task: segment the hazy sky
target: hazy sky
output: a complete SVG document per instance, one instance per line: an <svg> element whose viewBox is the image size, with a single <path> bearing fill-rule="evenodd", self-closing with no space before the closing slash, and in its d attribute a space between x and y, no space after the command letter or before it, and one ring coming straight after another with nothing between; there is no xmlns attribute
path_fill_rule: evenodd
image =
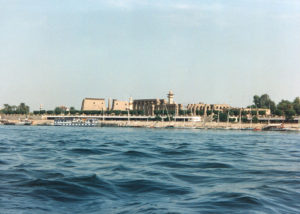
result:
<svg viewBox="0 0 300 214"><path fill-rule="evenodd" d="M84 0L80 1L70 0L0 0L0 70L1 74L0 93L0 104L18 104L23 101L31 106L31 110L38 109L41 103L47 110L59 105L74 106L80 109L82 98L89 97L127 99L131 95L134 99L143 98L165 98L168 91L172 88L177 103L227 103L237 107L251 104L253 95L267 93L277 102L283 98L291 100L300 95L300 0L294 0L161 0Z"/></svg>

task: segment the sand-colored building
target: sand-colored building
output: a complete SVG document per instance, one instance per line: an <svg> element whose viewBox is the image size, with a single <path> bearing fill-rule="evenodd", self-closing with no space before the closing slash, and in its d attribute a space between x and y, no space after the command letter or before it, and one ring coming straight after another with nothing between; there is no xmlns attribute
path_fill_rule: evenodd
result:
<svg viewBox="0 0 300 214"><path fill-rule="evenodd" d="M138 99L133 101L133 110L139 111L143 111L145 115L154 115L155 110L161 110L165 109L164 107L166 103L164 99Z"/></svg>
<svg viewBox="0 0 300 214"><path fill-rule="evenodd" d="M105 99L101 98L85 98L84 100L83 98L81 109L83 111L103 111L101 110L105 111L106 110Z"/></svg>
<svg viewBox="0 0 300 214"><path fill-rule="evenodd" d="M187 105L187 109L191 111L192 112L196 111L197 109L198 111L205 110L211 110L211 105L209 104L199 103L197 104L189 104Z"/></svg>
<svg viewBox="0 0 300 214"><path fill-rule="evenodd" d="M174 112L176 116L177 115L178 115L179 110L180 110L184 107L180 104L176 104L174 101L174 95L172 91L169 91L168 95L167 93L168 99L168 101L164 99L142 99L134 100L133 103L133 110L142 111L143 111L145 115L148 115L153 116L155 113L155 111L163 111Z"/></svg>
<svg viewBox="0 0 300 214"><path fill-rule="evenodd" d="M129 99L129 101L123 101L115 99L111 100L111 98L108 99L108 106L107 110L112 111L122 111L133 110L133 100L131 96Z"/></svg>
<svg viewBox="0 0 300 214"><path fill-rule="evenodd" d="M229 109L231 108L230 105L226 104L209 104L200 103L196 104L188 104L187 109L190 110L193 115L195 115L198 113L196 112L203 111L205 115L207 111L224 111L225 109Z"/></svg>
<svg viewBox="0 0 300 214"><path fill-rule="evenodd" d="M212 110L212 106L209 104L199 103L197 104L188 104L187 106L187 110L191 111L192 114L195 115L197 114L197 111L203 111L205 114L208 110Z"/></svg>
<svg viewBox="0 0 300 214"><path fill-rule="evenodd" d="M112 106L111 110L114 111L125 111L129 110L129 102L127 101L119 101L121 100L114 99L112 103Z"/></svg>
<svg viewBox="0 0 300 214"><path fill-rule="evenodd" d="M271 110L266 108L241 108L242 111L245 111L250 113L251 112L255 111L258 116L259 114L259 112L265 112L265 113L266 116L270 116L271 114Z"/></svg>
<svg viewBox="0 0 300 214"><path fill-rule="evenodd" d="M211 107L212 110L215 111L224 111L225 109L229 109L232 107L230 105L226 104L212 104Z"/></svg>

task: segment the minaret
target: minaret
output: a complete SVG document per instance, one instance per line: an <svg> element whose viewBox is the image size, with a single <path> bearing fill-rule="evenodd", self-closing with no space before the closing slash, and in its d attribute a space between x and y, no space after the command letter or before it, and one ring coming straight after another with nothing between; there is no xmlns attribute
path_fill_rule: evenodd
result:
<svg viewBox="0 0 300 214"><path fill-rule="evenodd" d="M129 99L129 110L133 110L133 98L131 96Z"/></svg>
<svg viewBox="0 0 300 214"><path fill-rule="evenodd" d="M174 104L174 95L172 91L173 90L170 90L168 96L168 104Z"/></svg>

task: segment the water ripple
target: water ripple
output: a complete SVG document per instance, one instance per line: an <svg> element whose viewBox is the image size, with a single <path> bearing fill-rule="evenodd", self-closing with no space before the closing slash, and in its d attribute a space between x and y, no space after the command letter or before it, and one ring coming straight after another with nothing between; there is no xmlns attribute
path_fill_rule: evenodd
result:
<svg viewBox="0 0 300 214"><path fill-rule="evenodd" d="M300 185L300 134L286 133L192 130L113 128L51 127L14 127L0 126L0 213L131 213L258 213L299 213Z"/></svg>

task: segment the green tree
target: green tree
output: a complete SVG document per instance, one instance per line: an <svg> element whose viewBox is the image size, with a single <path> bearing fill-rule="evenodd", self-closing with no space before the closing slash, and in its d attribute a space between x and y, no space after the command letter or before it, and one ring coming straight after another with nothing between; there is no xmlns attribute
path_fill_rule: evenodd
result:
<svg viewBox="0 0 300 214"><path fill-rule="evenodd" d="M221 112L219 114L219 118L220 122L226 122L227 120L227 113L223 112L225 113Z"/></svg>
<svg viewBox="0 0 300 214"><path fill-rule="evenodd" d="M175 115L175 111L174 110L170 110L168 113L170 114L168 115L173 115L174 116Z"/></svg>
<svg viewBox="0 0 300 214"><path fill-rule="evenodd" d="M13 111L11 106L8 104L4 104L4 109L2 110L4 114L12 114Z"/></svg>
<svg viewBox="0 0 300 214"><path fill-rule="evenodd" d="M255 115L252 119L253 124L254 123L258 123L259 121L257 117Z"/></svg>
<svg viewBox="0 0 300 214"><path fill-rule="evenodd" d="M242 117L241 119L243 120L240 120L244 123L248 123L249 122L247 117Z"/></svg>
<svg viewBox="0 0 300 214"><path fill-rule="evenodd" d="M271 100L268 94L264 94L260 96L256 95L254 95L253 100L253 102L255 106L251 106L251 107L264 108L270 108L271 112L274 113L276 109L276 105L274 101Z"/></svg>
<svg viewBox="0 0 300 214"><path fill-rule="evenodd" d="M144 115L144 111L142 110L138 110L137 113L139 115Z"/></svg>
<svg viewBox="0 0 300 214"><path fill-rule="evenodd" d="M286 120L290 121L291 120L294 118L292 117L296 115L296 113L294 109L293 109L289 109L285 111Z"/></svg>
<svg viewBox="0 0 300 214"><path fill-rule="evenodd" d="M283 116L283 111L279 109L276 109L274 113L275 115L279 116Z"/></svg>
<svg viewBox="0 0 300 214"><path fill-rule="evenodd" d="M259 108L261 104L260 99L261 98L257 95L254 95L253 100L254 105Z"/></svg>
<svg viewBox="0 0 300 214"><path fill-rule="evenodd" d="M296 97L294 101L293 102L293 107L297 115L300 115L300 97Z"/></svg>
<svg viewBox="0 0 300 214"><path fill-rule="evenodd" d="M232 117L232 115L237 116L239 115L240 110L238 109L230 109L229 113Z"/></svg>
<svg viewBox="0 0 300 214"><path fill-rule="evenodd" d="M242 111L241 114L243 116L245 116L250 112L246 111Z"/></svg>
<svg viewBox="0 0 300 214"><path fill-rule="evenodd" d="M130 110L130 114L133 115L137 115L137 111L135 110Z"/></svg>
<svg viewBox="0 0 300 214"><path fill-rule="evenodd" d="M32 112L34 113L32 114L36 115L40 114L40 111L38 110L36 110Z"/></svg>
<svg viewBox="0 0 300 214"><path fill-rule="evenodd" d="M286 118L286 120L291 120L296 113L293 107L293 103L289 102L291 101L286 100L282 100L277 106L277 109L282 111Z"/></svg>
<svg viewBox="0 0 300 214"><path fill-rule="evenodd" d="M14 105L10 106L9 104L4 104L4 109L1 111L5 114L28 114L29 112L29 106L28 106L24 103L20 103L18 106Z"/></svg>
<svg viewBox="0 0 300 214"><path fill-rule="evenodd" d="M16 112L16 113L21 114L28 114L29 112L29 106L28 106L24 103L20 103L18 107L17 105Z"/></svg>
<svg viewBox="0 0 300 214"><path fill-rule="evenodd" d="M70 111L69 109L70 114L75 115L77 113L77 109L76 111L75 107L70 107Z"/></svg>
<svg viewBox="0 0 300 214"><path fill-rule="evenodd" d="M116 115L120 115L121 113L122 112L118 110L114 110L113 113Z"/></svg>
<svg viewBox="0 0 300 214"><path fill-rule="evenodd" d="M252 115L257 115L257 111L253 110L251 112Z"/></svg>
<svg viewBox="0 0 300 214"><path fill-rule="evenodd" d="M40 114L45 114L47 112L44 110L40 110Z"/></svg>
<svg viewBox="0 0 300 214"><path fill-rule="evenodd" d="M60 107L56 107L54 110L54 112L56 115L64 113L63 112L63 111Z"/></svg>

